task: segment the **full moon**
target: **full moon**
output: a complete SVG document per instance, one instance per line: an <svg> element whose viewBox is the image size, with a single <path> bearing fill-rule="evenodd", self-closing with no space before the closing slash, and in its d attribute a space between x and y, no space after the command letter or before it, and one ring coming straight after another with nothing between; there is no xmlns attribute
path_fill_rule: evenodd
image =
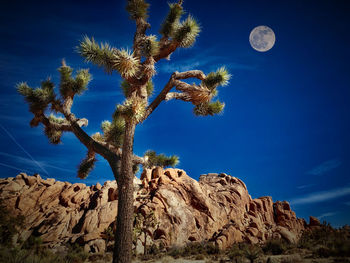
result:
<svg viewBox="0 0 350 263"><path fill-rule="evenodd" d="M272 29L266 26L258 26L253 29L250 34L249 39L251 46L256 50L260 52L265 52L269 50L274 46L275 42L275 35Z"/></svg>

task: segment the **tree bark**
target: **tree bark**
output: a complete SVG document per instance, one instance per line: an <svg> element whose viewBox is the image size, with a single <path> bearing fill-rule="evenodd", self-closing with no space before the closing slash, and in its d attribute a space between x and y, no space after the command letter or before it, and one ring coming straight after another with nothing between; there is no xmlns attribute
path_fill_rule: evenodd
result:
<svg viewBox="0 0 350 263"><path fill-rule="evenodd" d="M126 120L125 133L124 137L123 150L121 161L121 172L117 178L118 188L118 212L116 222L116 229L114 250L113 257L113 263L131 263L132 259L132 247L133 225L133 179L134 174L132 169L133 163L133 144L135 128L135 124L133 120Z"/></svg>
<svg viewBox="0 0 350 263"><path fill-rule="evenodd" d="M144 255L148 254L147 253L147 231L145 228L144 233Z"/></svg>

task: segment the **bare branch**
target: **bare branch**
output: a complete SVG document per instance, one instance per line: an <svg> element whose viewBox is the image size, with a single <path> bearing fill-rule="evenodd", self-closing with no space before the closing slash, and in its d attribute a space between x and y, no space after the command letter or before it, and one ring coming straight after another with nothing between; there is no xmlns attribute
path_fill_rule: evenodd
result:
<svg viewBox="0 0 350 263"><path fill-rule="evenodd" d="M188 94L184 93L172 92L170 92L166 95L165 100L168 101L172 99L176 99L185 101L189 101L190 100L190 96L189 98Z"/></svg>
<svg viewBox="0 0 350 263"><path fill-rule="evenodd" d="M205 87L200 87L196 85L190 85L184 82L177 80L179 79L196 78L200 80L204 80L206 76L202 71L198 70L189 70L191 71L181 72L182 73L177 72L173 73L171 77L166 85L163 89L153 101L147 108L144 116L141 121L143 121L148 118L148 117L158 106L163 100L166 100L167 95L174 86L181 91L185 91L187 95L191 95L188 91L196 92L196 95L199 99L194 103L199 103L198 101L208 100L202 96L205 91L207 96L209 96L208 91L203 89ZM179 95L170 95L169 99L172 96L181 96ZM203 94L197 94L198 92L202 92ZM184 100L185 95L181 95Z"/></svg>
<svg viewBox="0 0 350 263"><path fill-rule="evenodd" d="M164 58L169 58L172 53L179 47L180 43L175 40L170 41L166 39L162 39L159 53L155 56L154 55L154 59L156 62Z"/></svg>
<svg viewBox="0 0 350 263"><path fill-rule="evenodd" d="M134 155L133 160L133 164L140 164L146 166L148 162L148 158L149 160L148 156L142 157L141 157Z"/></svg>
<svg viewBox="0 0 350 263"><path fill-rule="evenodd" d="M163 89L153 101L147 108L145 113L141 121L141 122L148 118L148 117L158 106L165 98L168 92L172 89L174 85L173 82L175 78L176 73L173 73L171 77L166 85Z"/></svg>
<svg viewBox="0 0 350 263"><path fill-rule="evenodd" d="M200 70L189 70L191 71L181 72L182 73L176 72L176 79L181 79L196 78L200 80L204 80L206 77L206 75Z"/></svg>
<svg viewBox="0 0 350 263"><path fill-rule="evenodd" d="M92 150L107 159L108 159L113 152L109 149L103 145L91 138L81 127L82 126L86 126L88 122L87 119L78 119L74 116L75 115L69 111L71 110L65 107L64 107L60 101L57 100L53 102L53 107L57 110L61 112L69 123L70 125L70 131L72 131L82 144L86 145L85 146L88 150Z"/></svg>

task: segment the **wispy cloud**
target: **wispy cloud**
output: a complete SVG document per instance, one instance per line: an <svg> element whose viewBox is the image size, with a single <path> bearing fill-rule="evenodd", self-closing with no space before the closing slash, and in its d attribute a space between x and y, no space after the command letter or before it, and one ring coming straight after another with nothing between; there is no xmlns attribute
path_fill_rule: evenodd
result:
<svg viewBox="0 0 350 263"><path fill-rule="evenodd" d="M330 171L335 169L341 165L342 163L340 160L336 159L331 159L315 167L309 171L308 170L307 174L314 175L322 175Z"/></svg>
<svg viewBox="0 0 350 263"><path fill-rule="evenodd" d="M0 124L0 127L20 149L34 162L46 175L50 175L49 174L45 168L39 163L38 163L30 153L24 149L24 148L15 138L7 129Z"/></svg>
<svg viewBox="0 0 350 263"><path fill-rule="evenodd" d="M297 189L303 189L311 187L315 185L316 184L307 184L303 185L297 186Z"/></svg>
<svg viewBox="0 0 350 263"><path fill-rule="evenodd" d="M326 212L328 213L324 213L316 217L319 219L325 218L326 217L330 217L335 215L339 212Z"/></svg>
<svg viewBox="0 0 350 263"><path fill-rule="evenodd" d="M16 155L11 154L3 152L0 152L0 156L11 158L11 161L15 162L13 163L18 163L23 164L27 166L29 166L33 168L37 167L37 163L39 163L41 167L50 168L62 171L71 173L75 173L75 171L50 164L46 162L41 161L37 161L35 164L32 160L32 159L27 158ZM25 171L23 170L25 169L20 169L17 167L15 167L16 169ZM5 166L4 163L3 166Z"/></svg>
<svg viewBox="0 0 350 263"><path fill-rule="evenodd" d="M165 73L172 73L176 71L180 71L179 72L197 69L203 70L205 68L208 70L213 71L222 65L224 65L231 70L237 69L246 70L253 70L257 68L255 66L249 65L243 63L228 61L226 57L215 55L213 54L217 53L217 48L210 48L212 49L207 49L203 52L197 52L196 55L192 56L188 58L183 58L180 60L171 60L162 64L159 68L159 71Z"/></svg>
<svg viewBox="0 0 350 263"><path fill-rule="evenodd" d="M16 123L22 124L25 123L25 124L29 123L29 119L25 117L24 117L9 115L0 114L0 120L10 121Z"/></svg>
<svg viewBox="0 0 350 263"><path fill-rule="evenodd" d="M322 202L338 198L343 196L350 195L350 188L348 185L348 187L333 189L326 191L314 192L307 195L303 197L299 197L291 200L290 203L294 205L299 205L315 203Z"/></svg>
<svg viewBox="0 0 350 263"><path fill-rule="evenodd" d="M35 172L25 169L21 168L7 164L3 163L0 163L0 166L3 166L9 168L14 169L20 172L34 173Z"/></svg>

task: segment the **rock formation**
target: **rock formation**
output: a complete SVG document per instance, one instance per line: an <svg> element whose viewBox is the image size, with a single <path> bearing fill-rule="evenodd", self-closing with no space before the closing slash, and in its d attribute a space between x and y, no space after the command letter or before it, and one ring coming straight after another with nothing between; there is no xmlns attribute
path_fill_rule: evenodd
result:
<svg viewBox="0 0 350 263"><path fill-rule="evenodd" d="M188 242L203 241L212 242L224 249L236 242L245 241L253 243L262 242L271 238L282 238L290 242L296 242L304 230L309 227L303 219L298 219L287 201L273 203L271 197L263 197L256 199L251 198L244 183L240 179L224 174L212 174L201 175L198 182L191 178L181 169L164 169L157 167L153 169L145 169L141 176L141 180L135 178L134 206L136 214L143 215L153 213L156 223L146 231L146 237L147 243L165 247L176 246L182 246ZM113 228L117 210L118 197L116 181L106 181L103 186L99 184L90 187L80 183L73 184L52 179L43 180L39 175L31 176L22 173L13 178L0 179L0 198L4 204L16 214L21 214L25 216L25 227L18 238L25 240L31 235L40 236L44 243L51 248L58 248L68 242L72 243L77 242L85 246L86 251L97 252L105 250L107 244L105 230L109 227ZM145 238L144 233L139 235L135 243L137 251L141 252ZM317 223L313 220L313 226Z"/></svg>

